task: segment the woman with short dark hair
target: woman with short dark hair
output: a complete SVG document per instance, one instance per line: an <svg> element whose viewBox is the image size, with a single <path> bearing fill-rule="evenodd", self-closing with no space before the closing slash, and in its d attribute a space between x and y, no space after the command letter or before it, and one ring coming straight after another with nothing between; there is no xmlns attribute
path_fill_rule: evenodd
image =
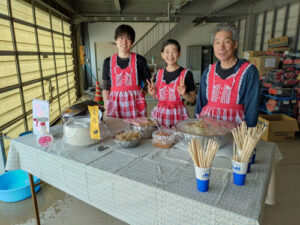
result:
<svg viewBox="0 0 300 225"><path fill-rule="evenodd" d="M176 123L189 117L188 113L184 104L183 99L189 102L193 103L196 97L194 80L193 79L193 74L187 69L185 69L177 64L177 61L180 56L180 52L181 48L179 43L176 40L170 39L163 43L161 51L161 55L166 63L166 67L158 71L153 80L148 81L148 92L155 98L159 100L158 105L153 109L151 114L151 118L156 119L160 125L167 127L172 127L176 125Z"/></svg>

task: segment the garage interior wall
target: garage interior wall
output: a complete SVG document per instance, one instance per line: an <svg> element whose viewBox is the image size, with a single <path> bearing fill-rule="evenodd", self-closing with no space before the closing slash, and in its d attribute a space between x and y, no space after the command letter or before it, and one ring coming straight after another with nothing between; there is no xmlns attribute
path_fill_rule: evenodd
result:
<svg viewBox="0 0 300 225"><path fill-rule="evenodd" d="M32 110L32 99L38 99L50 101L50 123L52 123L60 117L61 112L75 102L77 98L76 93L74 75L74 62L71 34L71 24L64 16L58 16L50 10L45 10L21 0L6 1L0 1L0 72L0 132L6 133L8 137L15 138L21 133L25 131L32 130L33 125ZM8 140L4 140L6 149L9 144Z"/></svg>
<svg viewBox="0 0 300 225"><path fill-rule="evenodd" d="M263 12L258 13L256 16L256 24L254 50L266 51L268 48L268 39L273 38L277 38L281 36L287 36L290 38L292 49L297 50L295 49L300 49L299 33L300 9L300 2L289 4L282 7Z"/></svg>
<svg viewBox="0 0 300 225"><path fill-rule="evenodd" d="M114 42L114 33L116 28L120 25L125 23L133 27L136 33L135 42L136 42L156 23L132 22L125 22L121 23L121 22L116 23L108 22L100 22L96 23L89 23L88 26L88 31L90 47L90 59L87 58L87 60L90 60L91 66L91 71L96 77L97 71L96 72L95 43L97 42ZM102 78L102 76L97 78L100 81ZM96 62L99 64L103 64L103 62ZM89 74L87 74L87 76L92 76Z"/></svg>

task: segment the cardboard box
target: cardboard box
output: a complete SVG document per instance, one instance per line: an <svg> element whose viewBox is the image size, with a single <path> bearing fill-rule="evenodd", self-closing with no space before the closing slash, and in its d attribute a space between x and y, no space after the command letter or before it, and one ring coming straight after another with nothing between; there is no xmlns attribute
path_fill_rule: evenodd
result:
<svg viewBox="0 0 300 225"><path fill-rule="evenodd" d="M292 49L289 47L280 47L278 48L268 48L268 51L277 52L289 51Z"/></svg>
<svg viewBox="0 0 300 225"><path fill-rule="evenodd" d="M249 60L250 57L260 56L264 56L265 55L265 51L244 51L242 57L243 58Z"/></svg>
<svg viewBox="0 0 300 225"><path fill-rule="evenodd" d="M265 123L269 126L268 127L266 131L262 136L262 139L266 141L282 141L294 139L294 136L295 132L299 130L297 122L297 120L283 114L274 114L272 115L259 115L259 123Z"/></svg>
<svg viewBox="0 0 300 225"><path fill-rule="evenodd" d="M278 38L272 38L268 40L268 48L272 48L287 47L289 45L289 41L288 36L282 36Z"/></svg>
<svg viewBox="0 0 300 225"><path fill-rule="evenodd" d="M273 70L278 68L280 61L280 56L258 56L256 57L251 57L249 58L249 62L254 65L255 65L258 70L260 75L263 75L267 73L267 71Z"/></svg>

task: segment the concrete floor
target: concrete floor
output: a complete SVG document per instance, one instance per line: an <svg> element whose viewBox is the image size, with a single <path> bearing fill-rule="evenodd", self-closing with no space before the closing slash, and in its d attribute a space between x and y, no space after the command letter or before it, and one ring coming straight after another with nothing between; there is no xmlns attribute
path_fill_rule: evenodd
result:
<svg viewBox="0 0 300 225"><path fill-rule="evenodd" d="M276 205L273 206L265 205L262 225L293 225L300 224L300 136L298 135L293 141L281 142L277 143L284 158L278 165L276 169ZM41 190L37 195L40 213L41 225L83 225L87 224L92 225L121 225L127 224L77 199L49 185L44 183ZM15 203L6 203L0 202L0 225L20 224L25 225L34 225L35 221L31 198ZM152 108L154 102L149 101L148 108ZM191 115L193 111L193 107L188 107Z"/></svg>

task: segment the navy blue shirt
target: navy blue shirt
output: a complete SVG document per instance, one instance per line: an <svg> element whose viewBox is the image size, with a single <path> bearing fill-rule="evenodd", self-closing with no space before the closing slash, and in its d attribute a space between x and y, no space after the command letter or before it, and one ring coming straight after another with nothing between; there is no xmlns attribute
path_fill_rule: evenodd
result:
<svg viewBox="0 0 300 225"><path fill-rule="evenodd" d="M243 78L239 92L240 99L239 100L239 104L244 105L245 115L244 119L246 122L248 127L256 126L258 118L259 106L259 73L255 66L251 65L244 74ZM207 68L202 75L197 97L196 102L195 114L200 114L204 106L206 106L208 101L206 93L207 81L208 72L209 68ZM234 64L234 73L236 73L240 67L247 60L243 59L238 59L238 63ZM216 71L220 71L219 66L220 68L220 61L218 61L216 65ZM224 76L217 74L223 79L224 79Z"/></svg>

